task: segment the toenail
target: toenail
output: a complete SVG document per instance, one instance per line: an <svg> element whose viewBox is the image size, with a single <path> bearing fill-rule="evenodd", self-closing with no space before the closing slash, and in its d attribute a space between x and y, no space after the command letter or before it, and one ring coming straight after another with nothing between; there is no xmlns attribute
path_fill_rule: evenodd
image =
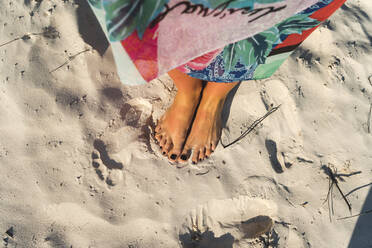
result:
<svg viewBox="0 0 372 248"><path fill-rule="evenodd" d="M162 146L159 147L162 149Z"/></svg>
<svg viewBox="0 0 372 248"><path fill-rule="evenodd" d="M191 161L193 162L191 163L195 165L197 163L195 161Z"/></svg>
<svg viewBox="0 0 372 248"><path fill-rule="evenodd" d="M186 161L187 160L187 156L183 154L183 156L182 154L180 158L182 158L180 159Z"/></svg>
<svg viewBox="0 0 372 248"><path fill-rule="evenodd" d="M173 160L175 160L177 157L177 155L175 154L173 154L169 157Z"/></svg>
<svg viewBox="0 0 372 248"><path fill-rule="evenodd" d="M167 153L164 151L161 153L164 155Z"/></svg>

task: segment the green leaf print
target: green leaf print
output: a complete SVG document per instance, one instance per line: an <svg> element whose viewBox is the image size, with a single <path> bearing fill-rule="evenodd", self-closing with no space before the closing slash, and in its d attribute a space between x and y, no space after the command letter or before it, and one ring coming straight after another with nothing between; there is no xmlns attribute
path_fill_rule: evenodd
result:
<svg viewBox="0 0 372 248"><path fill-rule="evenodd" d="M164 7L168 0L103 0L103 6L106 13L106 23L109 35L110 41L117 41L126 39L136 29L141 39L146 29L151 22L161 11Z"/></svg>
<svg viewBox="0 0 372 248"><path fill-rule="evenodd" d="M300 14L289 18L283 22L277 25L277 27L279 30L281 35L288 35L293 34L295 33L300 34L305 30L307 30L317 26L320 24L320 21L310 18L308 15L304 14Z"/></svg>
<svg viewBox="0 0 372 248"><path fill-rule="evenodd" d="M282 42L281 37L285 37L291 34L300 34L304 31L313 28L320 24L318 20L310 18L308 15L300 14L289 18L269 29L244 40L225 46L223 53L225 66L227 70L233 69L237 64L239 62L243 64L246 68L255 65L264 64L268 55L269 55L272 50L274 45Z"/></svg>
<svg viewBox="0 0 372 248"><path fill-rule="evenodd" d="M278 30L274 27L270 29L259 34L254 36L253 39L256 41L253 43L254 53L254 57L255 59L257 64L264 64L266 60L267 57L271 51L274 44L277 43L280 38Z"/></svg>
<svg viewBox="0 0 372 248"><path fill-rule="evenodd" d="M243 64L247 67L257 64L261 64L265 63L266 58L272 49L272 47L280 38L278 29L274 27L273 28L241 41L231 44L224 49L223 53L225 65L228 70L234 68L238 61Z"/></svg>
<svg viewBox="0 0 372 248"><path fill-rule="evenodd" d="M239 58L236 54L235 46L236 46L241 43L244 43L241 41L238 42L230 44L224 48L223 52L224 64L227 70L233 69L237 63ZM248 49L247 51L249 51Z"/></svg>

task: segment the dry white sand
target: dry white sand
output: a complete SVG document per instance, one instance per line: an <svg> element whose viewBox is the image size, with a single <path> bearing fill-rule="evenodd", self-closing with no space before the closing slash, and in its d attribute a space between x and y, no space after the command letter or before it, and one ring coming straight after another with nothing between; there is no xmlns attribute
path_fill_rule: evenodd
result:
<svg viewBox="0 0 372 248"><path fill-rule="evenodd" d="M372 1L351 0L305 42L270 80L242 82L232 101L223 136L223 142L232 141L254 121L266 113L268 106L281 104L281 108L266 119L251 133L238 143L224 150L221 145L210 159L197 165L174 166L162 157L150 134L150 127L165 110L175 93L170 80L166 76L140 87L126 87L118 80L111 51L93 16L84 0L0 0L0 44L20 38L0 48L0 246L13 247L171 247L287 247L291 248L312 247L371 247L371 214L343 220L336 220L351 214L335 186L332 194L334 213L330 215L326 198L330 182L322 167L329 166L337 171L340 187L351 203L353 215L372 207L370 186L372 175L372 138L369 113L372 100ZM271 234L253 238L269 229L273 223Z"/></svg>

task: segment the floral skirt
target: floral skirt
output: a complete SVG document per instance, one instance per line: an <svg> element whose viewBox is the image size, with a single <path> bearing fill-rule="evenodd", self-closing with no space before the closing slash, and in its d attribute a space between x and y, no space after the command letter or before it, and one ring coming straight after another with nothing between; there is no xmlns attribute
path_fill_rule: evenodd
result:
<svg viewBox="0 0 372 248"><path fill-rule="evenodd" d="M291 53L298 46L324 21L338 9L347 0L185 0L88 0L110 42L120 78L123 83L133 85L144 83L156 78L172 69L177 68L193 77L212 82L233 82L245 80L252 80L268 78L273 74Z"/></svg>

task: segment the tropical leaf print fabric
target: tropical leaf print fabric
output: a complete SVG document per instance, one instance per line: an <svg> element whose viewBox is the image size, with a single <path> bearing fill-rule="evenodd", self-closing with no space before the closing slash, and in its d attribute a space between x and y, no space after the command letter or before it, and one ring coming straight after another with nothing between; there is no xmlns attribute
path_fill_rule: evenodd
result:
<svg viewBox="0 0 372 248"><path fill-rule="evenodd" d="M219 66L220 68L214 71L220 72L216 75L208 73L208 77L204 77L205 80L214 78L208 81L218 81L229 82L240 81L243 75L244 80L254 79L253 73L258 66L265 63L267 58L275 46L276 45L282 43L287 36L293 34L302 34L303 31L313 28L319 25L320 21L310 18L308 14L301 13L291 17L267 30L248 38L226 46L222 52L218 57L222 57L224 60L215 59L207 70L214 66ZM191 69L188 71L190 75L199 75L199 73Z"/></svg>
<svg viewBox="0 0 372 248"><path fill-rule="evenodd" d="M102 5L105 11L106 15L106 23L109 34L110 40L114 41L118 41L126 39L130 35L136 30L140 38L142 38L145 31L148 26L156 17L164 7L168 0L118 0L114 1L110 0L103 0Z"/></svg>
<svg viewBox="0 0 372 248"><path fill-rule="evenodd" d="M345 0L185 0L88 0L102 27L111 43L121 80L127 84L140 84L151 80L172 69L177 68L191 76L209 81L220 82L231 82L254 79L261 79L271 76L297 46L323 21L345 2Z"/></svg>

